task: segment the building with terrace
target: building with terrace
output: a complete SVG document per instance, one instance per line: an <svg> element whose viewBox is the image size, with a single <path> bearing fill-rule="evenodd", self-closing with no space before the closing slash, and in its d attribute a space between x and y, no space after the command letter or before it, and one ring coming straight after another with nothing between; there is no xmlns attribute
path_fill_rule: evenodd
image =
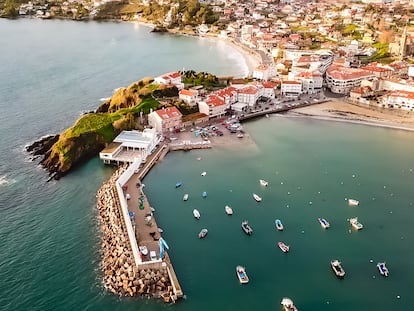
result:
<svg viewBox="0 0 414 311"><path fill-rule="evenodd" d="M142 132L138 131L123 131L104 149L99 154L100 159L106 164L112 164L131 163L135 161L143 163L149 154L153 152L161 140L161 136L157 133L155 129L144 129Z"/></svg>
<svg viewBox="0 0 414 311"><path fill-rule="evenodd" d="M161 133L165 133L172 132L175 130L180 129L182 125L182 114L177 108L173 106L174 107L169 107L161 109L151 112L148 116L148 123L151 127L155 128L157 132Z"/></svg>
<svg viewBox="0 0 414 311"><path fill-rule="evenodd" d="M370 71L360 69L344 67L342 66L332 65L327 69L326 74L326 82L327 86L333 93L344 94L348 94L352 89L356 87L360 87L363 80L371 80L375 77Z"/></svg>

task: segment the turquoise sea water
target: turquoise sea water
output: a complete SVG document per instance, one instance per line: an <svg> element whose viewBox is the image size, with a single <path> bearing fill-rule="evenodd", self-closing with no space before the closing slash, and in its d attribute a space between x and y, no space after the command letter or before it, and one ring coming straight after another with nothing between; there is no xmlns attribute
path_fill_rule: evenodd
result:
<svg viewBox="0 0 414 311"><path fill-rule="evenodd" d="M149 300L121 299L104 291L100 283L99 234L95 208L95 192L113 170L93 159L58 182L48 182L44 171L28 158L23 146L43 135L58 132L72 124L82 111L94 109L99 105L99 98L110 96L114 88L127 85L138 79L185 67L225 74L243 75L246 69L237 52L226 48L224 44L184 37L148 34L148 28L120 23L79 23L63 21L0 20L0 54L4 60L0 69L0 225L0 310L212 310L276 310L283 296L290 296L301 310L410 310L414 304L410 288L414 272L411 262L414 230L412 226L413 202L412 188L414 173L412 138L414 134L401 131L296 118L271 117L249 122L243 126L256 143L234 151L227 148L170 154L145 177L146 191L151 203L156 209L158 222L171 249L169 253L186 296L185 300L171 306ZM347 274L344 280L335 279L328 262L333 258L341 259ZM244 264L251 279L248 285L240 286L234 270L237 264ZM380 277L374 265L381 259L387 262L391 275L388 279ZM361 232L351 231L347 219L357 215L365 227ZM239 225L243 219L248 219L255 232L251 238L243 234ZM280 239L291 246L291 253L283 254L275 245ZM317 222L317 216L330 220L331 228L324 231ZM280 218L286 227L283 232L275 231L274 218ZM344 199L352 197L360 200L360 207L349 207ZM207 238L201 241L196 236L202 227L210 229ZM194 207L200 210L201 218L197 223L190 212ZM230 217L223 212L226 204L233 206L234 215ZM252 200L253 191L262 196L264 201L259 204ZM259 178L267 179L270 185L266 189L259 185ZM180 190L173 187L178 179L184 183ZM181 201L184 193L191 194L188 202ZM208 197L202 200L201 191L208 191ZM200 177L201 171L206 171L208 176Z"/></svg>

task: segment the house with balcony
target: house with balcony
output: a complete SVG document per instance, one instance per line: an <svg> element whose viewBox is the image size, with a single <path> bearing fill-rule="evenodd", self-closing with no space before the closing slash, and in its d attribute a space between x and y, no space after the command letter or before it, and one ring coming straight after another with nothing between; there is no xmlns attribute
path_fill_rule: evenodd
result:
<svg viewBox="0 0 414 311"><path fill-rule="evenodd" d="M281 82L281 95L291 99L298 98L302 93L302 83L298 81L292 80L285 80Z"/></svg>
<svg viewBox="0 0 414 311"><path fill-rule="evenodd" d="M301 81L302 85L302 92L305 93L310 94L314 94L322 90L323 83L323 79L321 74L318 72L301 72L295 76L295 80Z"/></svg>
<svg viewBox="0 0 414 311"><path fill-rule="evenodd" d="M157 133L155 128L151 129L149 128L142 131L123 131L107 146L99 154L100 159L106 164L112 164L131 163L135 161L141 162L145 162L147 156L153 152L161 139L161 135Z"/></svg>
<svg viewBox="0 0 414 311"><path fill-rule="evenodd" d="M180 111L175 107L169 107L161 109L151 112L148 116L148 122L151 127L156 129L157 132L161 133L165 133L172 132L181 128L182 126L182 115Z"/></svg>
<svg viewBox="0 0 414 311"><path fill-rule="evenodd" d="M221 117L224 116L228 107L225 102L224 99L216 95L212 94L206 98L206 100L198 102L199 112L209 116L209 118Z"/></svg>
<svg viewBox="0 0 414 311"><path fill-rule="evenodd" d="M252 107L256 104L258 100L262 95L262 86L257 85L248 85L238 89L238 102L241 103L246 104L250 107Z"/></svg>
<svg viewBox="0 0 414 311"><path fill-rule="evenodd" d="M333 93L344 94L348 94L352 89L356 87L360 87L363 80L371 80L375 78L373 74L366 70L345 67L341 66L333 65L327 69L326 74L326 82L327 86Z"/></svg>
<svg viewBox="0 0 414 311"><path fill-rule="evenodd" d="M404 91L392 91L382 97L381 103L380 103L382 107L387 108L398 109L408 111L414 111L414 92Z"/></svg>

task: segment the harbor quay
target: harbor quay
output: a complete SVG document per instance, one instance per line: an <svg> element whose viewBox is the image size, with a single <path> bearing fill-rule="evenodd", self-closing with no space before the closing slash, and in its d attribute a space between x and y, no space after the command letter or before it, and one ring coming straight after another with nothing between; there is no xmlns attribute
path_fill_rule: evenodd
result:
<svg viewBox="0 0 414 311"><path fill-rule="evenodd" d="M145 194L145 186L142 181L151 168L165 157L169 151L213 148L211 146L226 146L230 144L245 144L251 138L246 134L242 140L233 134L227 133L221 137L217 136L206 139L196 135L191 130L166 136L148 156L143 162L141 158L132 158L122 163L118 161L119 167L108 180L102 185L97 194L97 206L102 240L101 244L103 280L104 287L113 293L122 296L157 298L169 303L179 300L184 295L168 253L168 245L162 237L163 230L156 224L156 211L151 205ZM224 125L216 124L220 128L225 131Z"/></svg>

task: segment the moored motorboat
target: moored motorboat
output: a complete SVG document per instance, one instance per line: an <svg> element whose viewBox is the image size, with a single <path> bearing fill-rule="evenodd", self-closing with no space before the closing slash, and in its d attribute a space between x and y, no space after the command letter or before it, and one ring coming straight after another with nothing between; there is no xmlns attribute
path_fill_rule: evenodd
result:
<svg viewBox="0 0 414 311"><path fill-rule="evenodd" d="M282 308L283 311L298 311L298 310L291 299L286 297L284 298L283 298L281 302Z"/></svg>
<svg viewBox="0 0 414 311"><path fill-rule="evenodd" d="M285 228L284 227L281 221L279 220L281 219L276 219L275 221L275 225L277 229L277 230L281 231Z"/></svg>
<svg viewBox="0 0 414 311"><path fill-rule="evenodd" d="M386 268L386 263L384 262L378 262L377 265L378 271L379 269L380 274L386 277L388 277L389 273L389 271L387 267Z"/></svg>
<svg viewBox="0 0 414 311"><path fill-rule="evenodd" d="M199 238L201 239L205 237L206 237L206 236L208 232L209 231L205 228L203 228L198 235Z"/></svg>
<svg viewBox="0 0 414 311"><path fill-rule="evenodd" d="M340 261L336 259L330 262L332 269L337 277L339 278L343 278L345 276L345 272L342 266Z"/></svg>
<svg viewBox="0 0 414 311"><path fill-rule="evenodd" d="M184 194L183 199L183 201L187 201L189 196L188 194Z"/></svg>
<svg viewBox="0 0 414 311"><path fill-rule="evenodd" d="M318 221L322 227L322 228L326 229L330 227L330 224L326 219L322 218L318 218Z"/></svg>
<svg viewBox="0 0 414 311"><path fill-rule="evenodd" d="M248 221L244 220L243 222L242 220L241 226L243 231L248 235L252 235L253 231L253 230L248 223Z"/></svg>
<svg viewBox="0 0 414 311"><path fill-rule="evenodd" d="M358 217L354 217L349 220L350 223L354 229L359 230L363 229L363 225L358 221Z"/></svg>
<svg viewBox="0 0 414 311"><path fill-rule="evenodd" d="M355 199L348 199L348 204L351 206L355 206L359 205L359 201Z"/></svg>
<svg viewBox="0 0 414 311"><path fill-rule="evenodd" d="M279 248L284 252L286 253L289 252L290 248L290 246L289 246L284 243L280 241L278 243Z"/></svg>
<svg viewBox="0 0 414 311"><path fill-rule="evenodd" d="M236 271L239 281L241 284L245 284L249 282L249 278L246 272L245 268L239 265L239 266L236 267Z"/></svg>
<svg viewBox="0 0 414 311"><path fill-rule="evenodd" d="M175 185L176 189L177 188L182 186L182 182L177 182Z"/></svg>
<svg viewBox="0 0 414 311"><path fill-rule="evenodd" d="M202 194L202 197L205 198L207 197L207 193L205 190Z"/></svg>
<svg viewBox="0 0 414 311"><path fill-rule="evenodd" d="M268 182L262 179L259 180L260 184L260 185L264 186L268 186Z"/></svg>
<svg viewBox="0 0 414 311"><path fill-rule="evenodd" d="M262 198L256 194L254 193L253 192L253 197L257 202L261 202L262 200Z"/></svg>
<svg viewBox="0 0 414 311"><path fill-rule="evenodd" d="M206 176L207 173L205 171L201 173L201 176Z"/></svg>
<svg viewBox="0 0 414 311"><path fill-rule="evenodd" d="M227 205L225 207L225 211L227 215L232 215L233 213L233 211L231 207Z"/></svg>
<svg viewBox="0 0 414 311"><path fill-rule="evenodd" d="M200 214L198 210L196 209L194 209L193 212L194 217L197 219L201 218L200 217Z"/></svg>

